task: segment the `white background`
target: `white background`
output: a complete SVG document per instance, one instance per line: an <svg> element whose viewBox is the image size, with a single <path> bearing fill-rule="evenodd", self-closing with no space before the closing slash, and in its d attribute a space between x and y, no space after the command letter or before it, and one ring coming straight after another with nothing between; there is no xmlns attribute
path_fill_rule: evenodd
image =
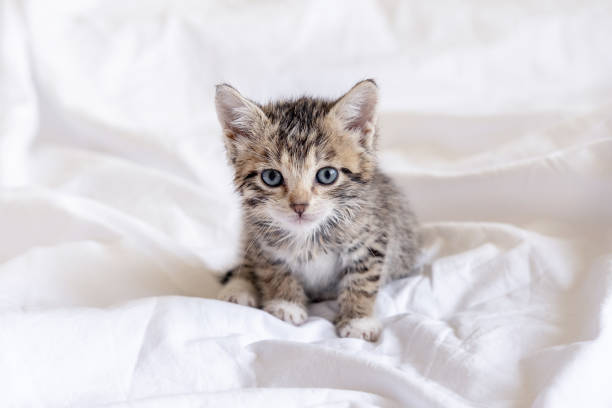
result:
<svg viewBox="0 0 612 408"><path fill-rule="evenodd" d="M609 377L612 347L612 4L608 1L257 1L0 1L0 377L2 406L299 406L556 407L612 407ZM215 276L237 260L240 217L213 107L214 83L228 82L256 101L307 94L337 98L358 80L373 76L380 86L380 162L406 192L423 223L425 266L424 275L392 283L381 293L377 307L385 327L378 344L336 337L332 323L334 303L313 305L308 323L296 329L260 311L211 300L218 288Z"/></svg>

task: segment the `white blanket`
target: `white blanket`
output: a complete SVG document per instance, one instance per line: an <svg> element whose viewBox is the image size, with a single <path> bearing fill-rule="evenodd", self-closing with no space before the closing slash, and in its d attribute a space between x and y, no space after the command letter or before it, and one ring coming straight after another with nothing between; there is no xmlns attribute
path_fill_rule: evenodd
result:
<svg viewBox="0 0 612 408"><path fill-rule="evenodd" d="M282 2L128 1L0 1L0 406L260 407L317 406L356 407L612 407L612 81L612 9L609 2L432 2L412 1ZM423 222L424 274L388 284L378 298L377 311L385 327L378 343L338 338L330 321L337 306L332 302L311 305L309 320L295 328L259 310L213 300L219 274L237 260L240 216L212 104L215 82L229 82L257 101L304 92L334 98L364 77L376 77L380 86L381 163L408 195Z"/></svg>

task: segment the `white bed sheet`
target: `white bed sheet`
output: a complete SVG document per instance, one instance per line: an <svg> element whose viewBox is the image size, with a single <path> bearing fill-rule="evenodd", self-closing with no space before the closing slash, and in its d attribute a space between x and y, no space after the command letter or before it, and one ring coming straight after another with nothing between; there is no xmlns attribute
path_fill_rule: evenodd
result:
<svg viewBox="0 0 612 408"><path fill-rule="evenodd" d="M55 2L0 0L0 406L218 407L222 406L453 407L612 407L609 368L612 361L612 78L612 8L609 2L420 2L416 1L278 2L131 1L118 4L99 0ZM212 300L218 287L216 276L236 260L240 218L213 108L213 83L227 80L258 101L307 92L334 98L361 78L375 76L381 87L381 163L406 191L423 223L424 274L385 286L376 305L385 327L378 343L337 338L329 319L335 313L333 302L312 305L310 319L301 327L290 326L261 311Z"/></svg>

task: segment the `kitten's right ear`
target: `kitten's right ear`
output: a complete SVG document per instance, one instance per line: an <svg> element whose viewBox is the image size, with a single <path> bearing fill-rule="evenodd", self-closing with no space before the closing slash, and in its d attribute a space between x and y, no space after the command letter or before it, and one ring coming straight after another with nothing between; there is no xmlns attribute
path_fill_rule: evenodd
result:
<svg viewBox="0 0 612 408"><path fill-rule="evenodd" d="M234 88L227 84L221 84L216 86L216 90L215 101L217 116L227 138L234 140L240 137L244 137L248 139L255 137L257 133L268 120L262 110L254 103L245 98Z"/></svg>
<svg viewBox="0 0 612 408"><path fill-rule="evenodd" d="M375 143L376 131L376 111L378 100L378 91L376 83L371 79L367 79L359 82L350 89L347 93L337 100L331 110L332 116L338 119L345 130L350 131L359 138L360 143L368 150L372 150Z"/></svg>

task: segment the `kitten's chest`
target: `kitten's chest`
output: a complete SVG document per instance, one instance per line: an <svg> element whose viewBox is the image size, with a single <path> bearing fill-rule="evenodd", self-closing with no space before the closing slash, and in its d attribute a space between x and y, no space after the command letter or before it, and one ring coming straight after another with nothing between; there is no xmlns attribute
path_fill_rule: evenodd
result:
<svg viewBox="0 0 612 408"><path fill-rule="evenodd" d="M337 286L339 279L342 266L342 261L338 254L329 252L315 255L312 259L306 262L302 262L296 259L289 259L288 263L292 273L301 283L307 295L313 300L320 300L335 297L337 293Z"/></svg>

